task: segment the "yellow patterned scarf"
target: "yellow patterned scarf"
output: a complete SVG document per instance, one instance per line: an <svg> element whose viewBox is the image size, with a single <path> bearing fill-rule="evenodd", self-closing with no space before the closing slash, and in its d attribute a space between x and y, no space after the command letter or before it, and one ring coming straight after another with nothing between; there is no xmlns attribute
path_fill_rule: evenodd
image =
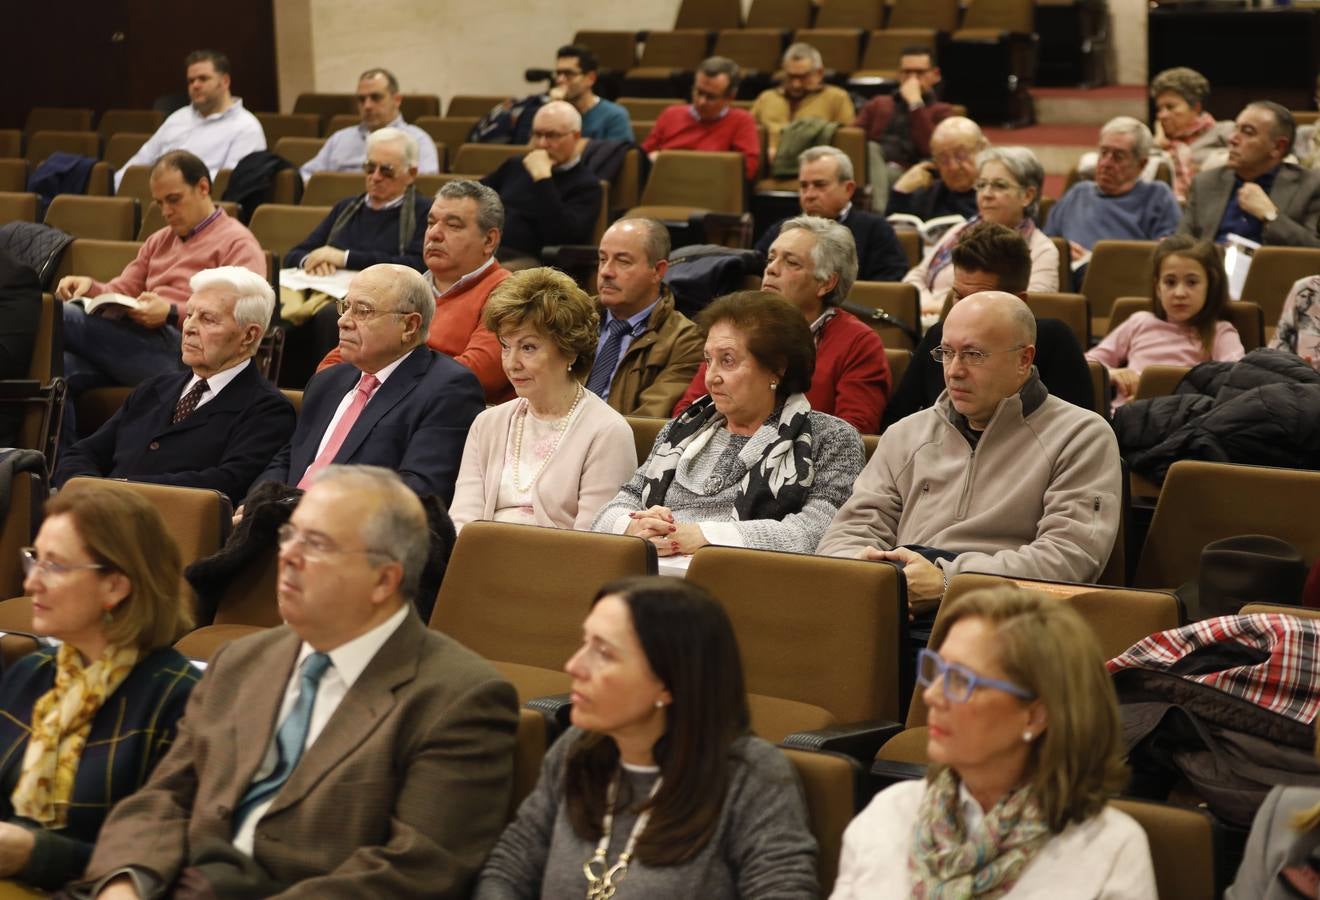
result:
<svg viewBox="0 0 1320 900"><path fill-rule="evenodd" d="M32 730L23 760L21 777L11 797L14 813L56 830L66 825L78 764L96 712L131 672L139 657L137 647L122 648L109 645L98 659L85 666L78 651L67 643L59 648L56 658L55 686L36 701L33 709Z"/></svg>

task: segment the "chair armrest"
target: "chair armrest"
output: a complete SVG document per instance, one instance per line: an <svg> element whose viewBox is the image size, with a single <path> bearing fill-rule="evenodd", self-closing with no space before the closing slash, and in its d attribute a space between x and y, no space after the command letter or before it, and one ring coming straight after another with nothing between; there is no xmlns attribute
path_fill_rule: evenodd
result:
<svg viewBox="0 0 1320 900"><path fill-rule="evenodd" d="M796 732L788 735L780 742L782 746L811 751L826 751L839 753L858 760L864 767L870 765L880 747L889 739L903 730L903 723L884 720L873 720L862 722L843 724L807 731Z"/></svg>
<svg viewBox="0 0 1320 900"><path fill-rule="evenodd" d="M688 221L694 243L710 243L737 249L751 248L752 218L750 213L729 213L705 212L692 214Z"/></svg>
<svg viewBox="0 0 1320 900"><path fill-rule="evenodd" d="M553 734L548 736L551 740L571 726L571 695L566 693L530 699L523 705L528 708L536 710L544 715Z"/></svg>
<svg viewBox="0 0 1320 900"><path fill-rule="evenodd" d="M925 776L927 767L923 765L895 761L875 759L870 767L869 771L873 781L877 782L878 788L902 781L919 779Z"/></svg>

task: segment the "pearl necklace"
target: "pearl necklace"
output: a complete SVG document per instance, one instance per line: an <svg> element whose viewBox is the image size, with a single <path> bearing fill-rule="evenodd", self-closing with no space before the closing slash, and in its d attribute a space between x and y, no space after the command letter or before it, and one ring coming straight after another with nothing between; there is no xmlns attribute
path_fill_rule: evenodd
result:
<svg viewBox="0 0 1320 900"><path fill-rule="evenodd" d="M550 459L552 458L565 431L584 395L584 389L579 382L574 400L565 416L556 422L554 441L549 451L536 468L526 485L521 484L520 473L521 454L525 421L529 413L530 403L525 404L519 414L515 431L512 478L515 491L525 493L529 491Z"/></svg>

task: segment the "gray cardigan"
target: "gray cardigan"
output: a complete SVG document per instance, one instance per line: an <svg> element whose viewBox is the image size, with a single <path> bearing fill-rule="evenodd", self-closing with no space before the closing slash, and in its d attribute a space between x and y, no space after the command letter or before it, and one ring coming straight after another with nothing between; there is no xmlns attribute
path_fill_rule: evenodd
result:
<svg viewBox="0 0 1320 900"><path fill-rule="evenodd" d="M732 776L714 836L694 857L679 865L651 868L634 859L620 885L620 895L630 898L755 898L767 900L805 900L819 896L815 841L808 827L802 792L790 762L774 746L756 737L738 739L731 749ZM572 728L555 743L544 760L540 780L503 833L487 861L474 900L520 900L583 897L587 885L582 865L592 857L596 842L580 838L569 823L564 802L564 770L568 753L584 733ZM635 804L647 796L656 775L628 771L619 796L633 798L633 807L616 811L607 858L612 866L625 846L636 817Z"/></svg>

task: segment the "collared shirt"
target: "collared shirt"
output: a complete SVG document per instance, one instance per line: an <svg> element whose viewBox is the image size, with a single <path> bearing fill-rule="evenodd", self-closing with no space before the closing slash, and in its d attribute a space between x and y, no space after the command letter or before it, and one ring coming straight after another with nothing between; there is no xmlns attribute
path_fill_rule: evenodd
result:
<svg viewBox="0 0 1320 900"><path fill-rule="evenodd" d="M183 149L193 153L205 162L213 181L220 170L233 168L242 157L267 148L264 131L255 116L244 108L240 98L234 98L231 106L223 111L204 116L191 106L184 107L171 114L152 136L115 175L115 185L117 189L128 166L154 164L159 157L172 150Z"/></svg>
<svg viewBox="0 0 1320 900"><path fill-rule="evenodd" d="M660 299L658 295L655 300L644 309L626 320L629 326L629 331L625 332L620 342L619 351L615 366L615 372L611 372L610 383L611 383L632 342L646 331L646 327L653 310ZM600 330L600 336L597 347L597 359L608 335L608 327L602 326ZM608 384L603 399L608 400ZM615 318L610 314L609 319Z"/></svg>
<svg viewBox="0 0 1320 900"><path fill-rule="evenodd" d="M1242 210L1237 199L1238 192L1246 182L1239 176L1235 176L1224 213L1215 236L1215 243L1225 243L1229 234L1236 234L1258 243L1262 242L1265 223L1260 219ZM1253 180L1268 196L1279 170L1278 166Z"/></svg>
<svg viewBox="0 0 1320 900"><path fill-rule="evenodd" d="M376 627L328 652L331 663L320 680L311 715L304 751L312 746L346 695L384 644L403 623L411 608L406 602L388 619ZM256 826L279 792L265 802L254 807L242 823L236 823L233 846L247 855L252 855ZM284 690L284 696L276 722L281 724L290 713L299 693L301 670L305 660L316 650L303 641L295 665ZM279 726L272 730L264 760L249 783L256 783L273 772L279 759L275 741Z"/></svg>
<svg viewBox="0 0 1320 900"><path fill-rule="evenodd" d="M309 179L317 171L340 172L359 172L366 159L367 138L371 132L365 125L359 124L336 131L327 139L320 151L299 170L304 181ZM412 136L418 143L418 174L436 174L439 170L437 153L434 140L429 134L414 125L406 123L401 114L385 126L401 130Z"/></svg>
<svg viewBox="0 0 1320 900"><path fill-rule="evenodd" d="M481 277L486 270L495 263L495 257L492 255L481 265L472 271L464 275L446 290L441 291L436 288L433 272L427 272L426 277L429 281L437 300L443 299L464 289L468 283Z"/></svg>
<svg viewBox="0 0 1320 900"><path fill-rule="evenodd" d="M842 224L846 223L849 216L853 209L853 205L850 201L840 212L835 220Z"/></svg>
<svg viewBox="0 0 1320 900"><path fill-rule="evenodd" d="M344 416L356 393L358 381L355 381L338 406L335 413L326 428L318 445L317 453L313 458L318 458L324 449L340 420ZM367 406L380 392L388 378L413 351L410 350L398 359L374 373L379 383L376 390L368 401Z"/></svg>
<svg viewBox="0 0 1320 900"><path fill-rule="evenodd" d="M704 121L694 105L689 105L688 110L690 116L697 121ZM728 115L733 106L730 102L715 118L715 120L721 119Z"/></svg>
<svg viewBox="0 0 1320 900"><path fill-rule="evenodd" d="M222 208L217 206L214 211L192 228L180 239L186 241L194 237L208 227L220 217L223 211Z"/></svg>
<svg viewBox="0 0 1320 900"><path fill-rule="evenodd" d="M207 389L203 392L196 405L198 409L214 398L246 368L252 362L250 357L240 363L207 378ZM181 399L202 379L194 373L186 384L178 399Z"/></svg>

